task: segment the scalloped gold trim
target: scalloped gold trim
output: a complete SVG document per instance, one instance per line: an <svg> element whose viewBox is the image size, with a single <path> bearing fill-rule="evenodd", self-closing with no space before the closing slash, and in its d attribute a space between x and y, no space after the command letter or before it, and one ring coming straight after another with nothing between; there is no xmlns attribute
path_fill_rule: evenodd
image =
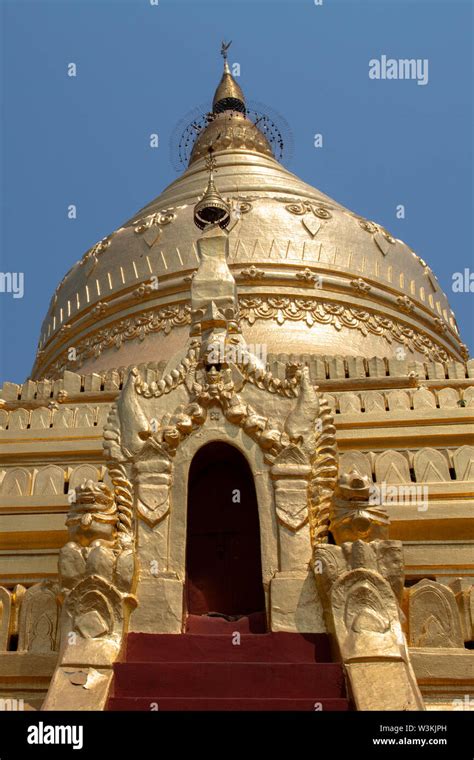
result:
<svg viewBox="0 0 474 760"><path fill-rule="evenodd" d="M390 344L394 342L404 346L411 352L418 351L433 361L446 361L453 357L440 346L436 344L426 334L414 330L392 319L377 313L335 302L327 302L311 297L240 296L240 318L250 326L258 320L272 320L281 325L288 320L295 322L301 321L311 328L315 323L332 325L338 331L344 327L357 330L365 336L370 334L382 337ZM50 370L53 376L60 374L64 369L77 369L88 359L98 357L103 351L113 347L120 348L123 342L135 339L144 340L148 334L162 332L168 334L174 327L190 325L191 321L191 308L189 302L147 311L136 316L121 320L97 332L75 346L78 359L74 362L67 360L66 351ZM41 370L42 377L45 370Z"/></svg>

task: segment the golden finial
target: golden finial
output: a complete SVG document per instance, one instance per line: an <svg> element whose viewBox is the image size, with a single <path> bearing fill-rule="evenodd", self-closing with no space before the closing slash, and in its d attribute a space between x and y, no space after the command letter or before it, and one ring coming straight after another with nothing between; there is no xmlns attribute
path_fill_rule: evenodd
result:
<svg viewBox="0 0 474 760"><path fill-rule="evenodd" d="M207 188L202 198L194 208L194 223L202 230L210 224L219 224L220 228L225 228L229 224L230 218L230 208L216 189L213 176L216 169L216 160L214 156L212 147L209 147L208 154L206 158L206 167L209 173L209 176Z"/></svg>

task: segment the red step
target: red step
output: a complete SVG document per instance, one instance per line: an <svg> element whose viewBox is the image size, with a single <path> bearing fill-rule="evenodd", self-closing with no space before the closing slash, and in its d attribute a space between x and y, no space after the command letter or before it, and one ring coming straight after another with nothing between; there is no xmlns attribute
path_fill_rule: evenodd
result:
<svg viewBox="0 0 474 760"><path fill-rule="evenodd" d="M178 698L162 697L156 701L142 697L112 697L109 701L109 710L122 711L148 711L152 710L167 711L312 711L349 711L349 704L347 699L337 698L323 698L319 700L311 699L257 698Z"/></svg>
<svg viewBox="0 0 474 760"><path fill-rule="evenodd" d="M237 637L233 631L225 634L208 635L190 634L148 634L132 633L127 636L126 662L261 662L300 663L330 662L331 658L328 635L324 634L298 634L282 632L267 633L262 635L241 634Z"/></svg>
<svg viewBox="0 0 474 760"><path fill-rule="evenodd" d="M324 634L304 634L280 632L248 633L249 628L258 628L258 620L252 616L233 621L211 616L196 616L189 626L202 633L168 634L128 634L125 661L114 665L114 694L109 701L109 710L160 711L306 711L330 710L341 711L350 709L341 665L331 662L328 636Z"/></svg>
<svg viewBox="0 0 474 760"><path fill-rule="evenodd" d="M318 697L345 698L343 673L340 665L335 663L274 663L210 662L178 662L156 663L144 662L140 663L116 663L114 668L115 678L114 697L149 697L157 700L162 697L211 698L268 698L277 696L281 698L308 698L319 702Z"/></svg>

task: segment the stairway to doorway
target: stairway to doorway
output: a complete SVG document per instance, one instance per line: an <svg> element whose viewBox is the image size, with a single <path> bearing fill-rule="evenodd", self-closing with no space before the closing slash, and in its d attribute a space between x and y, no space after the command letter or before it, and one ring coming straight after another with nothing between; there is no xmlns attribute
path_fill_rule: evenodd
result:
<svg viewBox="0 0 474 760"><path fill-rule="evenodd" d="M185 634L148 634L132 633L128 635L124 660L115 664L113 692L108 705L108 710L163 711L301 711L330 710L345 711L350 709L341 664L331 662L328 638L325 634L305 634L281 632L248 632L259 628L258 620L245 618L229 621L219 617L191 616Z"/></svg>

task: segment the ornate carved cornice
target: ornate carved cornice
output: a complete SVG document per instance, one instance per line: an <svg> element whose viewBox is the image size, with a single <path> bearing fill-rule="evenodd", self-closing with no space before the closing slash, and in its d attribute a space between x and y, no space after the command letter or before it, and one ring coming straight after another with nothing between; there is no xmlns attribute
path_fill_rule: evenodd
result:
<svg viewBox="0 0 474 760"><path fill-rule="evenodd" d="M304 322L309 328L318 323L331 325L339 332L342 328L355 329L364 335L373 335L383 337L389 345L395 343L403 346L411 352L420 352L429 360L446 361L454 357L424 333L385 315L334 301L327 301L311 296L294 296L242 295L239 299L241 320L252 326L257 320L271 320L282 326L286 321ZM191 319L191 308L188 302L147 310L135 316L112 323L74 344L77 354L77 361L68 361L66 349L49 371L48 376L56 376L66 369L79 369L87 359L98 357L103 351L114 347L119 349L123 342L136 339L143 340L151 333L169 334L174 327L190 325ZM46 370L42 369L39 374L44 375Z"/></svg>
<svg viewBox="0 0 474 760"><path fill-rule="evenodd" d="M257 319L272 319L282 324L287 320L305 322L309 327L316 323L333 325L337 331L344 327L357 329L364 335L373 334L385 338L388 343L397 342L412 351L419 351L430 359L445 361L449 358L446 351L434 343L429 337L385 316L354 307L309 297L294 298L286 297L260 297L244 296L239 299L241 318L252 325Z"/></svg>

